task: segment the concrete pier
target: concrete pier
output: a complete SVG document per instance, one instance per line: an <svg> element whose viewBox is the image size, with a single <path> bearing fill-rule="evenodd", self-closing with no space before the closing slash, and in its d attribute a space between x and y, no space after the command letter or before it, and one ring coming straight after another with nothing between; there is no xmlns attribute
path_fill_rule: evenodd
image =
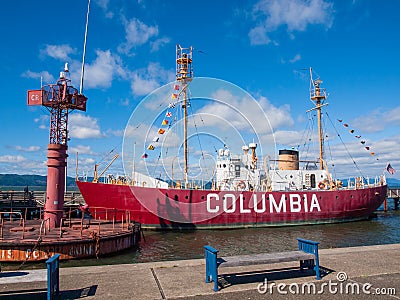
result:
<svg viewBox="0 0 400 300"><path fill-rule="evenodd" d="M60 268L60 299L74 299L78 298L95 299L228 299L315 299L376 299L379 293L379 299L400 299L400 244L381 245L345 248L325 249L320 250L320 264L325 271L322 280L317 281L312 273L308 271L301 273L298 268L298 263L294 262L223 269L219 281L223 288L215 294L212 289L212 283L205 284L205 260L203 259L102 266L65 268ZM39 270L0 272L0 299L46 299L46 269ZM313 285L316 287L315 292L307 290ZM265 290L265 277L269 282ZM300 292L295 292L298 285ZM280 291L276 288L280 284Z"/></svg>

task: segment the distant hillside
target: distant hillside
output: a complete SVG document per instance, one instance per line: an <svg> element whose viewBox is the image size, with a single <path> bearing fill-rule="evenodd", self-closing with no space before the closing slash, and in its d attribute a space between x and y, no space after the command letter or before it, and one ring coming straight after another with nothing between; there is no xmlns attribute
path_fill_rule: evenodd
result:
<svg viewBox="0 0 400 300"><path fill-rule="evenodd" d="M0 174L0 186L46 186L47 180L47 176L33 175L28 175L6 174ZM68 177L67 180L67 186L70 187L76 187L75 180L74 178Z"/></svg>
<svg viewBox="0 0 400 300"><path fill-rule="evenodd" d="M25 187L25 186L45 187L47 182L47 176L33 175L28 175L6 174L0 174L0 187ZM400 180L393 178L387 178L387 183L389 187L394 188L400 188ZM67 179L67 187L76 188L75 178L69 177ZM209 181L206 185L206 189L211 188L211 184ZM347 179L344 179L343 182L344 186L347 186ZM168 182L170 186L173 183L169 180ZM89 182L93 178L88 178Z"/></svg>
<svg viewBox="0 0 400 300"><path fill-rule="evenodd" d="M400 186L400 180L393 178L386 178L387 183L389 187L394 188L399 188Z"/></svg>

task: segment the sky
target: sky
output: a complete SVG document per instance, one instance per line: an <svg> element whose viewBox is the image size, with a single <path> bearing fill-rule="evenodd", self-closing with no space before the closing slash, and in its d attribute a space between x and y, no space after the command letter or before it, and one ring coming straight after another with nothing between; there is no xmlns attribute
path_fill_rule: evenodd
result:
<svg viewBox="0 0 400 300"><path fill-rule="evenodd" d="M300 157L305 157L301 137L315 142L315 133L306 131L311 114L305 112L314 106L309 99L309 67L313 68L315 77L320 77L328 96L324 123L332 127L324 132L327 161L331 171L339 177L381 175L389 162L397 171L393 176L386 172L386 176L400 179L400 109L398 88L400 84L400 41L398 37L400 1L264 0L240 1L91 0L83 93L88 97L87 112L72 111L69 116L68 176L76 176L76 152L79 156L78 174L92 176L95 163L103 170L115 154L121 155L106 172L118 174L129 173L135 168L156 174L160 165L169 175L175 162L175 172L182 169L182 140L178 129L180 112L167 106L172 102L169 95L175 92L175 59L176 45L193 46L194 81L189 85L191 100L189 112L193 114L189 128L190 171L195 179L202 167L201 157L213 165L217 150L225 145L234 153L240 152L244 144L257 142L260 157L275 157L277 149L300 149ZM3 3L0 20L2 41L0 73L2 86L0 157L0 173L47 175L46 155L49 138L49 113L43 106L27 107L27 91L55 82L68 61L72 86L79 88L87 7L87 1L38 1L16 0ZM175 123L162 138L162 146L155 143L155 150L147 150L169 110ZM316 152L307 152L307 158L316 159ZM194 136L201 132L202 141ZM145 160L140 157L145 153L149 156Z"/></svg>

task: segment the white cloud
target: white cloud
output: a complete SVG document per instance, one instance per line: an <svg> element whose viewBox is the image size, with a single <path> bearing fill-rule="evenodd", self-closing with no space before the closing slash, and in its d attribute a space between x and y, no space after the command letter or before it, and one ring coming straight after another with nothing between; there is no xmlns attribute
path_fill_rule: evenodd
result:
<svg viewBox="0 0 400 300"><path fill-rule="evenodd" d="M158 26L151 26L147 25L138 19L134 18L125 23L126 42L119 47L119 51L124 53L128 53L133 48L145 44L150 38L158 36Z"/></svg>
<svg viewBox="0 0 400 300"><path fill-rule="evenodd" d="M212 98L218 100L203 107L199 112L199 113L211 116L218 116L213 118L207 117L207 121L204 122L209 126L212 125L217 125L223 128L232 127L238 130L248 130L252 131L251 127L259 134L271 133L271 129L275 130L280 127L292 126L294 123L290 115L290 108L287 104L280 107L276 107L269 102L267 98L262 96L255 101L247 97L239 98L232 94L228 91L220 89L212 95Z"/></svg>
<svg viewBox="0 0 400 300"><path fill-rule="evenodd" d="M160 86L156 78L149 76L144 75L146 74L140 74L139 72L135 72L133 75L131 86L133 94L138 96L145 95L146 95ZM143 76L147 77L145 78L141 77Z"/></svg>
<svg viewBox="0 0 400 300"><path fill-rule="evenodd" d="M26 161L26 158L22 156L18 155L2 155L4 156L0 156L0 163L18 163Z"/></svg>
<svg viewBox="0 0 400 300"><path fill-rule="evenodd" d="M162 85L175 80L175 75L173 71L163 69L159 63L149 63L146 69L140 69L133 72L132 77L131 87L133 94L137 96L141 96L146 95L153 91Z"/></svg>
<svg viewBox="0 0 400 300"><path fill-rule="evenodd" d="M62 45L46 45L45 49L43 49L39 52L43 55L49 56L56 59L61 60L66 60L64 61L70 60L69 54L74 54L76 53L76 49L71 48L69 45L65 44Z"/></svg>
<svg viewBox="0 0 400 300"><path fill-rule="evenodd" d="M110 135L119 137L123 136L124 132L124 130L123 129L119 130L115 130L109 129L106 131L106 135L109 136L110 136Z"/></svg>
<svg viewBox="0 0 400 300"><path fill-rule="evenodd" d="M33 146L25 147L19 146L15 146L15 148L17 151L28 152L35 152L40 150L41 148L38 146Z"/></svg>
<svg viewBox="0 0 400 300"><path fill-rule="evenodd" d="M384 114L384 118L389 122L391 122L396 123L400 121L400 106L396 107L397 108L392 109Z"/></svg>
<svg viewBox="0 0 400 300"><path fill-rule="evenodd" d="M328 29L332 26L333 20L333 3L323 0L261 0L253 6L253 12L257 19L259 19L259 24L250 30L249 35L250 41L252 45L268 44L270 40L268 33L273 32L282 26L286 27L289 34L293 36L293 31L305 31L309 25L320 25Z"/></svg>
<svg viewBox="0 0 400 300"><path fill-rule="evenodd" d="M296 54L293 58L288 61L291 63L293 63L298 61L301 60L301 55L300 54Z"/></svg>
<svg viewBox="0 0 400 300"><path fill-rule="evenodd" d="M22 77L30 78L35 79L42 79L43 81L43 83L53 83L55 80L53 76L48 72L47 71L35 72L28 70L22 74Z"/></svg>
<svg viewBox="0 0 400 300"><path fill-rule="evenodd" d="M125 106L129 106L130 103L129 98L124 98L126 99L121 99L120 101L120 105Z"/></svg>
<svg viewBox="0 0 400 300"><path fill-rule="evenodd" d="M157 51L163 46L169 43L171 38L165 37L158 39L153 42L151 42L151 52L155 52Z"/></svg>
<svg viewBox="0 0 400 300"><path fill-rule="evenodd" d="M276 130L278 131L274 131L273 135L277 144L282 145L284 145L288 147L296 147L300 144L304 142L305 141L301 141L302 133L297 131L290 131Z"/></svg>
<svg viewBox="0 0 400 300"><path fill-rule="evenodd" d="M40 129L49 129L49 122L50 118L49 115L40 115L39 117L35 118L34 117L34 122L37 123L38 123Z"/></svg>
<svg viewBox="0 0 400 300"><path fill-rule="evenodd" d="M296 54L293 58L289 59L288 61L284 59L281 59L281 63L284 64L288 63L292 63L292 64L300 60L301 60L301 56L300 54Z"/></svg>
<svg viewBox="0 0 400 300"><path fill-rule="evenodd" d="M86 62L85 66L84 87L87 88L110 88L115 77L127 78L127 71L124 69L121 58L117 55L113 54L110 50L95 50L96 56L95 60L91 63ZM73 85L76 86L80 83L81 73L81 63L79 60L75 60L69 57L69 55L77 52L68 45L47 45L45 49L40 53L70 63L69 74ZM21 75L25 77L37 79L43 77L44 82L51 83L55 81L54 77L47 71L35 72L28 70Z"/></svg>
<svg viewBox="0 0 400 300"><path fill-rule="evenodd" d="M114 13L109 10L108 6L110 1L108 0L95 0L95 3L100 7L101 7L105 14L105 17L111 19L109 18L113 18L114 14Z"/></svg>
<svg viewBox="0 0 400 300"><path fill-rule="evenodd" d="M117 76L124 77L126 76L126 72L122 66L122 62L119 56L112 54L110 50L103 51L98 49L96 52L97 56L95 60L90 64L86 64L85 68L84 85L85 88L109 88L112 84L113 79ZM73 82L80 82L80 72L79 62L74 62L74 70L79 70L79 71L70 76L73 77Z"/></svg>
<svg viewBox="0 0 400 300"><path fill-rule="evenodd" d="M47 175L47 170L46 161L42 160L37 160L23 159L19 158L9 161L5 160L4 162L2 159L3 155L0 159L0 167L3 173L24 175L26 174L43 175ZM5 156L11 156L10 154Z"/></svg>
<svg viewBox="0 0 400 300"><path fill-rule="evenodd" d="M400 106L394 108L387 111L380 108L372 112L368 113L363 116L356 118L352 123L353 126L363 132L370 133L379 132L384 130L388 126L400 126Z"/></svg>
<svg viewBox="0 0 400 300"><path fill-rule="evenodd" d="M98 124L96 119L84 115L80 113L76 113L69 116L69 136L72 138L82 139L89 138L99 138L103 136L101 133L100 128Z"/></svg>
<svg viewBox="0 0 400 300"><path fill-rule="evenodd" d="M79 177L86 176L93 176L95 162L97 161L93 158L89 157L83 157L85 156L80 154L83 154L79 152L78 163L78 173ZM68 176L75 176L76 172L76 168L75 163L69 163L68 174Z"/></svg>
<svg viewBox="0 0 400 300"><path fill-rule="evenodd" d="M92 151L90 146L78 145L74 147L70 147L68 151L71 153L75 153L78 152L80 154L87 154L92 155L96 154Z"/></svg>
<svg viewBox="0 0 400 300"><path fill-rule="evenodd" d="M265 45L270 43L271 41L267 34L266 30L264 26L258 26L251 29L248 35L249 36L251 45Z"/></svg>

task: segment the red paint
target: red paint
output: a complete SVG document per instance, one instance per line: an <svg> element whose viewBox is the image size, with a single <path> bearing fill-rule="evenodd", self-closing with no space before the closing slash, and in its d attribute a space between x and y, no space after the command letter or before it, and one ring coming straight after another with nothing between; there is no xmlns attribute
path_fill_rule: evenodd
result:
<svg viewBox="0 0 400 300"><path fill-rule="evenodd" d="M66 145L58 144L49 144L47 158L48 156L47 167L48 165L47 185L45 207L44 220L49 219L50 228L59 227L63 213L64 203L65 177L65 171L67 163L67 151L68 147Z"/></svg>
<svg viewBox="0 0 400 300"><path fill-rule="evenodd" d="M371 188L334 190L269 192L234 192L202 190L162 189L85 182L78 181L77 184L93 215L95 207L125 209L131 211L131 219L140 222L144 228L201 228L209 228L222 227L226 228L271 226L341 222L368 218L382 203L386 195L386 185ZM259 201L264 195L266 208L264 212L257 212L254 206L254 196ZM279 205L283 195L287 211L277 211L271 202L272 197ZM219 200L210 201L207 212L207 194L218 194ZM317 200L320 211L314 206L311 211L311 200L314 196ZM224 210L222 198L227 195L229 201ZM258 202L257 210L262 211L262 202ZM216 211L217 204L219 207L218 212L209 212ZM292 208L290 202L290 197L292 197ZM235 203L233 208L232 195ZM303 202L306 197L307 205ZM271 204L274 208L270 210Z"/></svg>
<svg viewBox="0 0 400 300"><path fill-rule="evenodd" d="M42 90L29 90L27 99L28 103L29 106L42 105Z"/></svg>

